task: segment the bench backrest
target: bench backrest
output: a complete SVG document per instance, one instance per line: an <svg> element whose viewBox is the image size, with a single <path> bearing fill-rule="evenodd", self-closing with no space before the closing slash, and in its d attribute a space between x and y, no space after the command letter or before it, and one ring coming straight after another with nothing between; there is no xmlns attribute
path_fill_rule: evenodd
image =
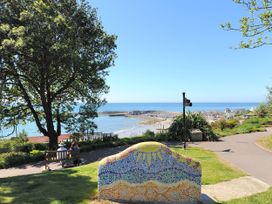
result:
<svg viewBox="0 0 272 204"><path fill-rule="evenodd" d="M46 151L45 154L45 160L49 162L56 161L61 161L66 159L70 156L68 155L71 155L71 150L66 150L62 151Z"/></svg>

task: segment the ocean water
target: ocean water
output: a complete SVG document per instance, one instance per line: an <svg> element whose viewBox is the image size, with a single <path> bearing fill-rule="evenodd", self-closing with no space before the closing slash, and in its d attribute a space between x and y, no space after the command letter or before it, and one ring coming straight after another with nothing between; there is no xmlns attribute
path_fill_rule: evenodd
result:
<svg viewBox="0 0 272 204"><path fill-rule="evenodd" d="M107 111L124 111L143 110L152 110L161 111L178 112L182 112L182 103L108 103L103 106L100 107L98 111L100 112ZM230 110L245 109L250 109L255 107L260 103L193 103L192 107L186 107L186 110L188 110L192 112L197 111L223 111L227 108L232 109Z"/></svg>
<svg viewBox="0 0 272 204"><path fill-rule="evenodd" d="M110 111L122 111L145 110L167 111L169 112L182 112L182 103L108 103L98 109L99 112ZM116 132L118 133L123 131L121 130L135 130L140 128L142 132L146 129L143 126L138 124L142 121L138 118L118 117L100 116L94 120L98 127L96 131L101 132ZM198 111L223 111L227 108L232 110L243 109L248 109L255 108L259 103L193 103L193 107L186 107L186 110L193 112ZM17 134L23 130L27 132L29 136L37 136L42 135L37 129L35 123L30 123L25 125L18 125L17 130ZM0 130L0 137L8 134L10 130ZM61 133L66 133L64 127ZM9 137L16 136L16 133L14 133Z"/></svg>

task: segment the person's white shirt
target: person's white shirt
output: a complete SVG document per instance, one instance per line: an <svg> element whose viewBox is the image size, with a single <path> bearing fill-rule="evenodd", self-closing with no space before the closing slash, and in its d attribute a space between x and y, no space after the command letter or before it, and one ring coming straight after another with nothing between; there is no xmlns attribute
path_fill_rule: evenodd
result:
<svg viewBox="0 0 272 204"><path fill-rule="evenodd" d="M58 149L56 150L59 151L66 151L67 150L64 146L63 144L60 144ZM63 158L66 158L67 156L67 152L64 152L63 154ZM59 159L59 154L57 154L57 159Z"/></svg>

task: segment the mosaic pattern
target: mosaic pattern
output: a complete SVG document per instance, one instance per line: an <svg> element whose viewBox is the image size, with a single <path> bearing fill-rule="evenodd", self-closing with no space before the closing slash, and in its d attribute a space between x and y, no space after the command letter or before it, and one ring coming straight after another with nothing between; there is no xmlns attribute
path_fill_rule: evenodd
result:
<svg viewBox="0 0 272 204"><path fill-rule="evenodd" d="M190 158L186 158L177 153L173 152L166 146L157 142L145 142L134 145L120 153L103 159L100 163L98 176L99 178L98 184L99 198L102 199L117 201L140 201L181 202L193 202L199 200L201 192L201 168L199 162L194 161Z"/></svg>

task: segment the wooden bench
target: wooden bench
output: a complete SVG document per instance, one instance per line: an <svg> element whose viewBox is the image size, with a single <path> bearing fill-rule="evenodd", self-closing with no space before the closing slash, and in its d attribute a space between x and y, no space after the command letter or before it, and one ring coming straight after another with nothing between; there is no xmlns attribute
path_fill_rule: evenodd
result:
<svg viewBox="0 0 272 204"><path fill-rule="evenodd" d="M63 168L65 164L69 162L71 162L76 159L80 159L80 155L78 150L78 152L74 152L71 150L65 150L63 151L45 151L45 169L47 170L51 169L49 167L49 163L53 162L57 162L61 161L62 165Z"/></svg>

